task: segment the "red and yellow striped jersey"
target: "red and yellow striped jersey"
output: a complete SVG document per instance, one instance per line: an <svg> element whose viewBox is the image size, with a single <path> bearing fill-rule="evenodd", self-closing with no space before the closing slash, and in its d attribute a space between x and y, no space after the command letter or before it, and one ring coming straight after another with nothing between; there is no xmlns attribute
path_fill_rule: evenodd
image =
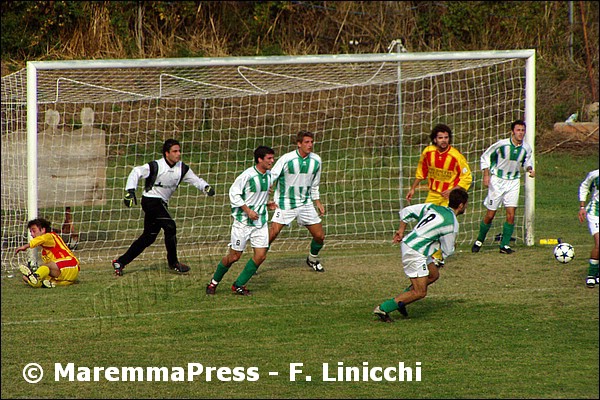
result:
<svg viewBox="0 0 600 400"><path fill-rule="evenodd" d="M458 186L468 190L472 182L472 175L468 164L464 156L457 150L450 145L445 152L439 152L436 146L432 145L426 147L421 155L416 172L417 179L427 179L429 190L440 193Z"/></svg>
<svg viewBox="0 0 600 400"><path fill-rule="evenodd" d="M60 236L53 232L42 234L31 240L29 244L31 248L42 246L41 255L43 262L54 262L72 259L76 260L79 265L79 261L65 243Z"/></svg>

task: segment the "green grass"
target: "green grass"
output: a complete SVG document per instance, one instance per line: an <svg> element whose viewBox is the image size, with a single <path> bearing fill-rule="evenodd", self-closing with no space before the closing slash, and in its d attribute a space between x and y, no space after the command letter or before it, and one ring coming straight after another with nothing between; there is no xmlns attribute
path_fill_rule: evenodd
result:
<svg viewBox="0 0 600 400"><path fill-rule="evenodd" d="M403 319L395 312L393 325L376 322L371 309L409 285L402 270L397 245L352 249L324 248L322 255L326 273L313 273L304 263L305 253L274 251L248 285L255 295L247 298L231 295L229 287L249 257L248 253L231 269L214 297L204 295L204 286L213 272L219 257L191 260L192 273L180 277L167 272L162 262L130 264L122 278L115 278L107 264L84 267L78 285L50 290L32 290L16 278L2 278L2 398L599 398L599 290L585 288L584 281L592 241L586 226L577 223L577 185L589 170L597 167L597 156L576 158L564 155L538 158L536 185L536 237L563 237L576 247L576 260L563 266L552 259L552 246L516 247L516 255L500 255L494 242L486 242L481 253L472 254L466 244L448 261L439 281L431 287L427 298L409 306L410 319ZM187 367L188 363L199 363L206 367L258 368L260 379L254 382L221 382L202 375L189 382L108 382L102 374L99 382L73 382L54 379L54 363L79 367ZM387 382L361 381L323 382L322 365L328 363L331 376L340 362L345 366L397 367L400 362L414 369L421 362L421 381ZM36 362L46 370L42 382L28 385L21 374L25 364ZM289 380L290 363L302 363L303 374L313 376L309 383L301 374L296 382ZM499 227L504 215L501 210L495 222ZM269 371L278 371L280 376L269 376Z"/></svg>

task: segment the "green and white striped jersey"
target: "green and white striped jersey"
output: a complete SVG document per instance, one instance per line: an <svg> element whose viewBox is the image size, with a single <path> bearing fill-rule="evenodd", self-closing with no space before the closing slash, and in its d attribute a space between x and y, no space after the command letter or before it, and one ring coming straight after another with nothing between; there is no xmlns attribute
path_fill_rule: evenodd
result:
<svg viewBox="0 0 600 400"><path fill-rule="evenodd" d="M268 217L267 204L269 197L269 191L273 182L270 169L263 174L257 170L255 166L245 170L243 173L238 176L232 185L229 190L229 194L232 212L232 216L238 221L251 226L261 227L267 223ZM244 204L259 214L259 220L251 220L246 213L241 208Z"/></svg>
<svg viewBox="0 0 600 400"><path fill-rule="evenodd" d="M482 155L480 159L481 170L489 169L491 174L503 179L510 180L519 179L521 175L521 166L525 169L530 167L533 168L532 159L532 149L526 142L519 146L515 146L512 142L510 137L496 142L487 149Z"/></svg>
<svg viewBox="0 0 600 400"><path fill-rule="evenodd" d="M316 154L311 152L303 159L297 150L285 154L278 159L271 171L273 176L275 188L274 200L279 208L283 210L294 209L298 207L320 199L319 187L321 175L321 158Z"/></svg>
<svg viewBox="0 0 600 400"><path fill-rule="evenodd" d="M592 194L590 200L586 207L586 212L591 215L599 216L599 169L591 171L581 183L579 187L579 201L584 203L587 199L588 195Z"/></svg>
<svg viewBox="0 0 600 400"><path fill-rule="evenodd" d="M455 249L455 243L459 228L459 224L453 210L450 208L429 203L407 206L400 211L400 219L405 222L418 221L416 225L410 233L404 236L403 242L411 248L424 256L430 256L441 248L444 257L452 255Z"/></svg>

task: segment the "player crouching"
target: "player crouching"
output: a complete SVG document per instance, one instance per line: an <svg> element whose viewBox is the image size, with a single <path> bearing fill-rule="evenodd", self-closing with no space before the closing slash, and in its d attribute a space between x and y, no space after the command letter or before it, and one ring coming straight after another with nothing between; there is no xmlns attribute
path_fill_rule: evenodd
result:
<svg viewBox="0 0 600 400"><path fill-rule="evenodd" d="M15 254L30 248L41 247L41 256L43 263L34 272L29 265L19 265L19 269L23 276L23 281L31 286L35 288L51 288L58 286L71 285L77 280L80 269L79 261L60 236L52 231L50 222L42 218L38 218L28 222L27 226L33 239L29 243L17 248Z"/></svg>

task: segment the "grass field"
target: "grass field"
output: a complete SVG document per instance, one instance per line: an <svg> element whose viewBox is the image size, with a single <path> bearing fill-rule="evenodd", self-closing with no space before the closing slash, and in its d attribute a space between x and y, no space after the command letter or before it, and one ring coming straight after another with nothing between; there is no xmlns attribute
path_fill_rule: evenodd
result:
<svg viewBox="0 0 600 400"><path fill-rule="evenodd" d="M249 257L248 253L232 268L213 298L205 295L203 290L219 259L188 260L193 268L189 275L177 276L165 271L162 260L150 264L132 263L122 278L114 278L108 264L84 266L78 285L50 290L32 290L16 278L2 280L2 398L599 398L599 288L587 289L584 283L592 240L586 227L577 223L577 186L588 171L598 167L597 154L585 157L561 154L537 158L536 237L561 237L575 246L576 260L561 266L552 257L552 246L516 247L517 254L501 255L489 239L479 254L472 254L466 245L450 258L427 298L408 307L411 318L403 319L395 312L395 324L378 323L371 313L374 307L409 285L401 267L398 247L391 244L352 250L323 249L324 274L314 273L304 263L305 253L273 252L248 286L255 294L251 297L232 296L228 287ZM177 367L186 369L189 363L210 367L238 368L236 375L221 371L222 378L246 374L246 381L220 381L216 372L196 376L193 382L108 381L103 371L96 382L85 368L165 367L177 379ZM412 369L413 381L324 381L336 376L337 366L398 368L399 362ZM29 363L38 363L46 373L38 384L26 384L22 370ZM73 362L75 382L65 377L55 380L56 370L65 368ZM290 376L291 363L303 363L295 382ZM489 236L498 231L504 215L501 210ZM323 375L324 364L329 366L328 376Z"/></svg>

